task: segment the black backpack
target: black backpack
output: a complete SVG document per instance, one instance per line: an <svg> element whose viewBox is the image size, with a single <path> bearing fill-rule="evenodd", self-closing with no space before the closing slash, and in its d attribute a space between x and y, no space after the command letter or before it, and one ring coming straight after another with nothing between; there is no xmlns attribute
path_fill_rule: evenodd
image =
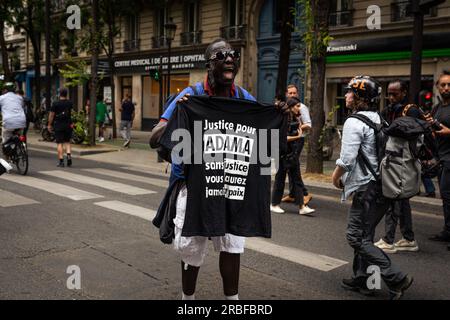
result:
<svg viewBox="0 0 450 320"><path fill-rule="evenodd" d="M33 111L33 105L31 101L29 99L25 98L24 99L24 109L27 123L33 122L35 121L35 117Z"/></svg>

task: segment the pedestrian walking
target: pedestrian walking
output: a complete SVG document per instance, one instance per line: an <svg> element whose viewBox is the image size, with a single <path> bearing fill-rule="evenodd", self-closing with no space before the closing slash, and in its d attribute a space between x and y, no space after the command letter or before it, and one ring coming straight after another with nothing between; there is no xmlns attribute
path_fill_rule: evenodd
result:
<svg viewBox="0 0 450 320"><path fill-rule="evenodd" d="M375 245L387 253L395 253L398 251L418 251L419 247L414 235L412 221L412 212L409 199L404 199L400 200L395 200L391 201L390 205L385 217L385 234ZM404 116L416 118L421 118L422 114L418 108L408 106L408 87L405 81L397 79L388 84L388 92L389 105L384 109L382 114L384 119L390 124L397 118ZM394 243L396 230L398 223L400 226L400 230L403 237L398 241Z"/></svg>
<svg viewBox="0 0 450 320"><path fill-rule="evenodd" d="M57 144L58 167L65 167L64 158L64 150L66 154L66 163L68 167L72 166L71 147L71 139L73 127L72 123L71 114L73 107L73 103L68 98L68 92L66 88L61 88L60 91L59 101L54 102L51 107L48 124L48 131L54 131L55 135L55 140Z"/></svg>
<svg viewBox="0 0 450 320"><path fill-rule="evenodd" d="M131 140L131 130L135 115L135 106L131 99L130 95L127 93L125 97L119 110L121 113L121 121L120 128L122 137L125 141L123 145L126 148L130 146Z"/></svg>
<svg viewBox="0 0 450 320"><path fill-rule="evenodd" d="M342 280L343 288L366 294L374 293L367 286L368 266L377 266L380 270L381 276L389 289L391 299L400 299L413 282L413 278L399 270L397 266L393 264L385 252L374 245L373 239L376 226L385 213L389 203L382 195L380 186L372 172L379 175L379 161L376 149L376 132L364 122L356 118L350 117L344 122L341 152L332 176L333 183L335 187L342 190L342 200L346 200L349 196L353 195L352 205L349 211L346 236L349 244L354 249L353 272L352 278ZM368 76L357 76L350 81L347 87L346 100L346 107L352 110L353 114L365 117L374 123L381 124L381 118L377 112L381 94L381 86L377 81Z"/></svg>
<svg viewBox="0 0 450 320"><path fill-rule="evenodd" d="M96 105L96 122L99 128L98 133L99 143L104 142L105 121L107 117L109 120L109 115L107 112L107 107L105 103L102 99L99 99L99 100Z"/></svg>
<svg viewBox="0 0 450 320"><path fill-rule="evenodd" d="M300 103L300 113L297 117L299 123L301 124L302 134L298 142L298 161L300 161L301 153L303 149L305 142L306 137L311 128L311 119L308 107L302 103ZM293 181L297 181L297 178L293 177L290 170L288 172L289 186L289 194L284 196L281 201L284 202L291 203L295 202L295 192L294 188L295 188ZM302 179L301 171L300 169L298 173L301 187L303 194L303 204L307 206L312 199L312 195L308 191ZM292 98L294 97L299 99L298 90L297 86L294 84L288 84L286 92L286 99Z"/></svg>
<svg viewBox="0 0 450 320"><path fill-rule="evenodd" d="M290 110L289 120L290 120L287 138L287 154L282 156L277 173L276 174L272 194L272 203L270 207L271 211L277 213L283 213L285 212L280 206L285 185L286 174L289 173L290 181L293 185L292 196L293 194L293 201L298 207L298 213L301 215L308 215L313 213L316 211L304 204L303 184L301 181L300 171L299 154L303 146L301 142L301 138L303 133L302 128L302 124L298 120L300 115L301 103L299 99L295 97L290 97L286 103Z"/></svg>

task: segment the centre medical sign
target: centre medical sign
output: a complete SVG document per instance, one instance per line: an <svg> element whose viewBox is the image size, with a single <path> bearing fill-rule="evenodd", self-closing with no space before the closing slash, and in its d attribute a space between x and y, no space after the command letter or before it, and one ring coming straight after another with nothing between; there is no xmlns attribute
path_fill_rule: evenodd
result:
<svg viewBox="0 0 450 320"><path fill-rule="evenodd" d="M146 55L130 58L117 58L114 63L116 73L146 73L151 70L156 70L161 68L164 71L168 69L169 58L167 54L163 55ZM177 70L181 69L185 70L194 69L205 69L205 58L203 53L177 53L172 55L170 59L171 66L171 70Z"/></svg>

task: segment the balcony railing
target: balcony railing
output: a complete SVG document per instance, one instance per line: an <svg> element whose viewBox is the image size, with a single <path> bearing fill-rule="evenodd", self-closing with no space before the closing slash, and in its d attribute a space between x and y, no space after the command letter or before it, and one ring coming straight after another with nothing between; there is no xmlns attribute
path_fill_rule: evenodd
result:
<svg viewBox="0 0 450 320"><path fill-rule="evenodd" d="M181 41L181 45L188 45L201 44L202 42L202 32L201 30L199 31L189 32L185 32L180 34Z"/></svg>
<svg viewBox="0 0 450 320"><path fill-rule="evenodd" d="M348 26L352 26L353 24L353 10L349 10L345 11L338 11L330 13L329 18L329 23L330 27Z"/></svg>
<svg viewBox="0 0 450 320"><path fill-rule="evenodd" d="M223 38L227 40L245 40L246 38L246 34L247 26L245 25L241 25L237 26L231 26L221 27L220 30L222 39Z"/></svg>
<svg viewBox="0 0 450 320"><path fill-rule="evenodd" d="M162 48L167 48L168 46L168 41L166 36L160 36L158 37L152 37L152 47L153 49Z"/></svg>
<svg viewBox="0 0 450 320"><path fill-rule="evenodd" d="M140 48L140 39L135 39L133 40L128 40L124 41L124 51L127 52L134 51L138 51Z"/></svg>
<svg viewBox="0 0 450 320"><path fill-rule="evenodd" d="M414 18L413 17L412 9L412 5L411 1L401 1L399 2L395 2L391 3L391 21L394 22L406 20ZM437 15L437 7L434 7L424 12L424 15L433 17Z"/></svg>

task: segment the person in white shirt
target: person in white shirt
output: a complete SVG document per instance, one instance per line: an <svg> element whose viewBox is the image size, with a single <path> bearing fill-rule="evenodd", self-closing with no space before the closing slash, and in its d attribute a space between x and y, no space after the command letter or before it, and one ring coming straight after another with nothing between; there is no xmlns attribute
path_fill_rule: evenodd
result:
<svg viewBox="0 0 450 320"><path fill-rule="evenodd" d="M21 129L25 128L26 124L26 118L25 113L23 107L23 98L15 93L15 87L14 83L9 82L4 85L5 90L5 94L0 96L0 108L2 116L2 144L9 140L17 129Z"/></svg>

